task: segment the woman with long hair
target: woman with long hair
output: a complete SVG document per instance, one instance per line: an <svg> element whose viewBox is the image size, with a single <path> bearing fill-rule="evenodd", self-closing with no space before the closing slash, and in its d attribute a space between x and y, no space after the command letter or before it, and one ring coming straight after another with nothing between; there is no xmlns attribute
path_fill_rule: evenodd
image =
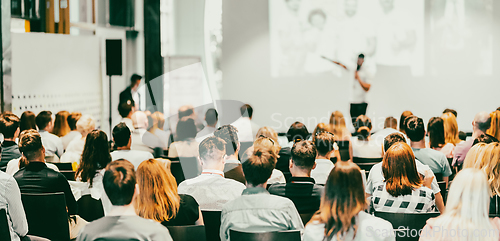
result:
<svg viewBox="0 0 500 241"><path fill-rule="evenodd" d="M420 240L439 240L488 241L499 240L500 231L498 225L498 218L490 219L488 214L490 191L488 187L488 181L486 176L481 170L473 168L467 168L458 173L450 187L447 200L446 209L443 214L436 218L429 219L421 233Z"/></svg>
<svg viewBox="0 0 500 241"><path fill-rule="evenodd" d="M444 113L441 117L443 120L445 135L445 142L448 143L455 145L461 142L458 135L459 134L458 125L456 118L454 114L450 112L446 112L448 113Z"/></svg>
<svg viewBox="0 0 500 241"><path fill-rule="evenodd" d="M331 114L329 123L331 132L334 134L334 137L339 149L340 154L343 161L351 160L353 152L351 140L352 136L346 125L345 118L341 111L336 111Z"/></svg>
<svg viewBox="0 0 500 241"><path fill-rule="evenodd" d="M165 118L163 114L163 113L156 111L149 116L151 119L150 123L152 123L152 126L147 130L151 133L157 136L160 140L162 144L163 149L166 150L168 149L168 141L170 136L170 132L164 130Z"/></svg>
<svg viewBox="0 0 500 241"><path fill-rule="evenodd" d="M32 129L37 130L36 124L35 120L36 116L33 112L29 111L24 111L26 112L23 112L20 118L20 133L25 130L27 130Z"/></svg>
<svg viewBox="0 0 500 241"><path fill-rule="evenodd" d="M68 124L67 119L70 113L67 111L59 111L56 115L53 129L52 133L58 136L58 137L62 137L69 133L71 130Z"/></svg>
<svg viewBox="0 0 500 241"><path fill-rule="evenodd" d="M491 118L491 124L490 128L486 131L486 133L494 137L498 140L500 140L500 110L496 110L490 114Z"/></svg>
<svg viewBox="0 0 500 241"><path fill-rule="evenodd" d="M432 212L436 210L435 203L435 197L431 187L433 176L429 172L423 180L417 171L414 154L410 146L404 142L399 142L390 147L385 154L382 163L382 170L385 182L374 186L372 191L371 202L375 211L403 213L411 213ZM409 205L400 205L404 202ZM393 203L390 205L386 204Z"/></svg>
<svg viewBox="0 0 500 241"><path fill-rule="evenodd" d="M441 152L446 155L447 158L453 158L453 153L455 146L453 143L446 143L445 139L444 124L443 119L439 117L433 117L429 120L427 130L428 130L429 140L429 147L433 149Z"/></svg>
<svg viewBox="0 0 500 241"><path fill-rule="evenodd" d="M354 125L356 132L356 136L352 138L353 157L368 158L378 158L382 157L382 148L379 142L371 139L371 135L372 125L371 119L364 115L360 115L355 121Z"/></svg>
<svg viewBox="0 0 500 241"><path fill-rule="evenodd" d="M195 139L197 132L196 124L193 118L187 117L182 117L178 122L176 128L176 137L174 142L170 145L168 153L168 157L195 157L199 155L198 151L199 143Z"/></svg>
<svg viewBox="0 0 500 241"><path fill-rule="evenodd" d="M155 220L165 226L175 226L203 224L201 212L198 204L194 198L188 195L178 194L177 189L177 184L175 179L171 173L162 162L154 159L150 159L141 163L138 168L136 173L137 181L139 188L139 193L134 201L134 206L138 215L144 218Z"/></svg>
<svg viewBox="0 0 500 241"><path fill-rule="evenodd" d="M341 162L332 169L327 180L321 202L320 208L305 227L303 238L304 241L326 241L343 240L347 241L382 240L395 240L393 233L393 227L389 222L371 215L364 211L367 207L363 185L362 177L358 166L351 162ZM379 232L372 232L369 230L378 230Z"/></svg>

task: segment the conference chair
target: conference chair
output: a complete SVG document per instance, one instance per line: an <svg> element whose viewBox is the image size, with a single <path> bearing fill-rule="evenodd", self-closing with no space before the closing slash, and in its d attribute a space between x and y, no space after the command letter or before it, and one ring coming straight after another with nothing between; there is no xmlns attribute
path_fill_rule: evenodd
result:
<svg viewBox="0 0 500 241"><path fill-rule="evenodd" d="M361 169L366 171L370 171L370 170L373 166L374 165L381 162L382 160L382 158L367 158L353 157L353 162L359 166L360 168Z"/></svg>
<svg viewBox="0 0 500 241"><path fill-rule="evenodd" d="M375 211L374 215L388 221L392 224L395 231L396 239L398 241L415 240L419 240L419 232L425 225L428 219L440 216L440 213L397 213L379 212Z"/></svg>
<svg viewBox="0 0 500 241"><path fill-rule="evenodd" d="M205 230L205 226L201 225L189 225L187 226L167 226L168 229L173 240L174 241L206 241Z"/></svg>
<svg viewBox="0 0 500 241"><path fill-rule="evenodd" d="M60 161L59 157L56 155L52 155L54 156L45 156L45 158L46 162L51 163L59 163Z"/></svg>
<svg viewBox="0 0 500 241"><path fill-rule="evenodd" d="M310 220L314 215L316 213L312 212L314 213L309 213L299 214L304 225L305 226Z"/></svg>
<svg viewBox="0 0 500 241"><path fill-rule="evenodd" d="M196 177L200 175L202 171L201 163L199 161L197 157L179 157L179 159L182 169L185 179L188 179Z"/></svg>
<svg viewBox="0 0 500 241"><path fill-rule="evenodd" d="M88 222L91 222L100 218L104 217L104 211L101 199L97 200L93 198L92 198L90 194L86 195L84 195L77 201L78 207L78 215L82 218Z"/></svg>
<svg viewBox="0 0 500 241"><path fill-rule="evenodd" d="M350 159L350 153L349 151L350 141L348 140L344 141L334 141L336 142L338 147L339 147L339 151L341 158L342 161L346 161Z"/></svg>
<svg viewBox="0 0 500 241"><path fill-rule="evenodd" d="M490 206L489 211L490 217L500 217L500 198L498 195L494 195L491 199L490 197Z"/></svg>
<svg viewBox="0 0 500 241"><path fill-rule="evenodd" d="M72 164L73 163L63 163L57 162L59 163L51 163L54 164L59 170L60 171L73 171Z"/></svg>
<svg viewBox="0 0 500 241"><path fill-rule="evenodd" d="M442 173L434 173L436 180L441 191L441 194L443 198L444 203L446 203L447 197L447 188L446 183L443 179Z"/></svg>
<svg viewBox="0 0 500 241"><path fill-rule="evenodd" d="M231 169L227 171L224 172L224 174L225 178L232 179L236 181L243 183L241 184L246 184L246 179L245 179L241 164L234 164L228 165L226 162L226 167L229 166L230 166Z"/></svg>
<svg viewBox="0 0 500 241"><path fill-rule="evenodd" d="M178 186L183 180L184 182L185 178L180 161L179 162L178 158L170 158L170 169L171 173L174 177L176 180Z"/></svg>
<svg viewBox="0 0 500 241"><path fill-rule="evenodd" d="M301 241L301 236L299 230L288 230L284 231L266 232L254 233L237 231L230 229L230 240L247 241L273 241L277 240L296 241Z"/></svg>
<svg viewBox="0 0 500 241"><path fill-rule="evenodd" d="M11 239L10 234L10 230L7 217L6 210L4 209L0 209L0 240L10 241Z"/></svg>
<svg viewBox="0 0 500 241"><path fill-rule="evenodd" d="M220 236L219 234L221 222L221 211L214 211L202 210L202 214L205 227L206 237L206 241L220 241Z"/></svg>
<svg viewBox="0 0 500 241"><path fill-rule="evenodd" d="M27 219L29 231L28 234L37 236L53 240L62 240L66 241L70 239L68 217L66 209L65 195L61 192L56 193L44 193L30 194L22 193L21 197Z"/></svg>

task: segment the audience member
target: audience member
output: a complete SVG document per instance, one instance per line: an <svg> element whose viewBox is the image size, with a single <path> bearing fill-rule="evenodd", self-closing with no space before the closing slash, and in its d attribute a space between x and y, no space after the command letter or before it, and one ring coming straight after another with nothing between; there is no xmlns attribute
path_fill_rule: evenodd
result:
<svg viewBox="0 0 500 241"><path fill-rule="evenodd" d="M472 168L468 168L459 172L455 178L450 188L448 195L446 211L437 218L429 219L420 236L421 241L431 240L480 240L484 241L491 240L499 240L499 218L489 219L488 212L489 194L487 178L482 171Z"/></svg>
<svg viewBox="0 0 500 241"><path fill-rule="evenodd" d="M260 127L256 123L252 121L253 113L253 108L248 104L244 104L240 109L241 117L230 125L232 125L238 130L239 141L243 142L253 142L256 133Z"/></svg>
<svg viewBox="0 0 500 241"><path fill-rule="evenodd" d="M480 135L476 139L475 138L472 146L474 146L479 143L483 143L490 144L488 143L498 142L498 140L490 135L484 134L482 134Z"/></svg>
<svg viewBox="0 0 500 241"><path fill-rule="evenodd" d="M131 145L130 149L133 150L148 151L146 152L154 153L156 149L162 149L162 144L160 139L155 135L147 131L148 125L149 125L148 120L146 113L139 111L133 113L132 117L134 128L132 132L131 139Z"/></svg>
<svg viewBox="0 0 500 241"><path fill-rule="evenodd" d="M169 139L171 134L169 130L164 130L165 119L163 113L157 111L153 113L150 116L152 120L152 126L148 131L153 134L157 136L160 140L163 148L163 150L168 150Z"/></svg>
<svg viewBox="0 0 500 241"><path fill-rule="evenodd" d="M376 140L372 140L371 136L372 124L371 119L364 115L360 115L356 120L354 124L357 136L352 138L353 157L366 158L378 158L382 157L382 149L380 144Z"/></svg>
<svg viewBox="0 0 500 241"><path fill-rule="evenodd" d="M496 110L490 114L491 120L491 125L489 129L488 129L486 133L494 137L498 140L500 140L500 110Z"/></svg>
<svg viewBox="0 0 500 241"><path fill-rule="evenodd" d="M196 157L198 154L198 150L199 144L195 139L197 131L194 119L188 117L184 117L177 122L176 131L176 136L175 141L171 144L169 148L168 157Z"/></svg>
<svg viewBox="0 0 500 241"><path fill-rule="evenodd" d="M262 136L257 138L254 142L253 146L247 149L246 155L243 155L242 160L245 161L249 159L254 150L254 148L260 148L260 147L272 150L270 162L274 163L274 165L276 165L279 155L279 144L276 143L274 139ZM271 176L268 180L267 183L269 185L277 183L286 183L286 180L284 175L280 170L274 169L273 170Z"/></svg>
<svg viewBox="0 0 500 241"><path fill-rule="evenodd" d="M384 129L378 131L374 134L372 136L372 140L375 140L381 145L386 137L391 134L394 133L401 133L401 132L397 130L398 126L397 123L397 119L393 118L395 117L389 116L391 117L387 117L384 122Z"/></svg>
<svg viewBox="0 0 500 241"><path fill-rule="evenodd" d="M486 134L486 131L490 128L491 124L491 118L489 113L485 112L481 112L476 115L472 123L473 131L472 138L462 143L457 144L454 151L453 155L453 159L452 166L457 167L462 166L463 162L475 139L482 134Z"/></svg>
<svg viewBox="0 0 500 241"><path fill-rule="evenodd" d="M12 176L19 171L19 170L27 165L27 161L25 157L21 156L21 157L14 159L8 162L7 167L5 172L10 175ZM50 163L46 163L47 167L57 172L59 172L59 169L55 165ZM23 135L30 134L30 132L24 131L19 135L19 139L21 139Z"/></svg>
<svg viewBox="0 0 500 241"><path fill-rule="evenodd" d="M16 142L20 132L19 125L19 118L15 114L5 113L0 116L0 132L3 134L4 140L1 144L1 151L0 168L5 168L11 159L16 159L21 157L21 152L20 154L19 148Z"/></svg>
<svg viewBox="0 0 500 241"><path fill-rule="evenodd" d="M63 144L64 150L66 150L70 142L74 139L81 138L81 134L77 129L77 125L76 125L79 119L81 118L82 114L79 112L72 112L67 118L67 122L69 127L71 131L64 136L59 138L61 139Z"/></svg>
<svg viewBox="0 0 500 241"><path fill-rule="evenodd" d="M68 115L69 117L69 112L67 111L59 111L56 115L54 123L54 127L52 133L53 134L59 136L57 137L62 137L69 133L71 130L69 126L67 120Z"/></svg>
<svg viewBox="0 0 500 241"><path fill-rule="evenodd" d="M125 123L132 133L133 130L134 132L134 124L132 120L132 116L135 111L135 108L133 104L129 101L130 102L124 102L120 103L118 107L118 111L120 115L123 118L119 121L122 123Z"/></svg>
<svg viewBox="0 0 500 241"><path fill-rule="evenodd" d="M196 141L199 142L210 136L215 132L218 120L218 112L213 108L211 108L206 111L205 116L205 121L207 125L199 132L197 133L196 137Z"/></svg>
<svg viewBox="0 0 500 241"><path fill-rule="evenodd" d="M333 135L333 133L330 133L330 129L328 124L324 123L318 123L312 134L312 135L311 139L313 143L316 143L316 137L321 133L329 133ZM335 161L339 160L339 161L341 160L337 144L335 143L333 143L334 150L332 154L331 155L334 159L335 157ZM325 180L326 182L326 177Z"/></svg>
<svg viewBox="0 0 500 241"><path fill-rule="evenodd" d="M139 191L136 186L136 178L133 165L128 161L121 159L110 163L106 168L103 178L103 183L104 189L113 206L111 212L106 216L90 223L86 225L78 237L76 241L111 240L172 241L172 239L167 228L163 227L160 223L137 216L135 209L132 202L137 196Z"/></svg>
<svg viewBox="0 0 500 241"><path fill-rule="evenodd" d="M204 125L198 121L198 117L196 112L195 111L193 106L191 105L183 105L185 106L181 106L178 110L178 120L180 120L186 117L193 119L195 122L196 130L197 132L201 131L204 127Z"/></svg>
<svg viewBox="0 0 500 241"><path fill-rule="evenodd" d="M351 133L346 126L344 115L340 111L336 111L331 114L330 119L330 125L331 131L334 135L335 140L339 149L342 161L346 161L352 159L352 144L351 140L352 136Z"/></svg>
<svg viewBox="0 0 500 241"><path fill-rule="evenodd" d="M140 164L136 174L139 191L135 199L134 204L137 214L142 217L147 219L151 219L161 223L165 226L177 226L203 224L201 212L198 204L194 198L188 195L178 194L177 189L177 184L174 177L162 162L154 159L149 159Z"/></svg>
<svg viewBox="0 0 500 241"><path fill-rule="evenodd" d="M119 99L119 103L128 103L135 107L135 109L140 110L140 96L138 92L138 90L142 77L142 76L135 74L133 74L130 79L130 84L125 90L120 93Z"/></svg>
<svg viewBox="0 0 500 241"><path fill-rule="evenodd" d="M33 112L29 111L24 111L20 118L20 132L25 131L23 130L35 129L35 130L37 129L36 122L36 116Z"/></svg>
<svg viewBox="0 0 500 241"><path fill-rule="evenodd" d="M188 194L195 198L200 206L201 210L222 210L222 206L229 201L234 199L240 196L245 187L243 184L234 180L224 178L224 168L225 142L219 138L214 136L207 138L200 143L199 150L199 159L201 160L203 170L201 175L197 177L185 180L179 184L178 189L179 194Z"/></svg>
<svg viewBox="0 0 500 241"><path fill-rule="evenodd" d="M429 147L437 151L439 151L443 153L448 158L453 158L453 151L455 147L453 143L446 143L445 139L444 124L442 118L438 117L433 117L429 120L427 130L428 130L429 142Z"/></svg>
<svg viewBox="0 0 500 241"><path fill-rule="evenodd" d="M450 113L454 115L456 119L458 116L458 114L456 110L447 108L443 111L442 115L443 114Z"/></svg>
<svg viewBox="0 0 500 241"><path fill-rule="evenodd" d="M465 132L461 131L459 131L459 139L463 142L464 140L465 142L467 138L467 134Z"/></svg>
<svg viewBox="0 0 500 241"><path fill-rule="evenodd" d="M295 205L299 213L304 213L304 214L316 212L319 208L321 196L324 188L320 185L316 184L315 180L311 176L311 170L315 168L316 166L315 160L317 155L317 149L311 141L301 141L294 144L291 151L290 170L292 177L286 184L274 184L269 187L269 193L289 198Z"/></svg>
<svg viewBox="0 0 500 241"><path fill-rule="evenodd" d="M28 232L28 225L25 214L23 204L21 200L21 193L17 183L13 177L7 174L0 171L0 188L3 192L0 192L0 208L5 210L7 215L7 220L3 220L4 222L8 220L8 232L10 233L10 237L12 241L16 241L25 240L24 238Z"/></svg>
<svg viewBox="0 0 500 241"><path fill-rule="evenodd" d="M316 164L315 168L311 172L311 176L317 184L325 185L330 172L334 167L334 165L330 159L334 151L334 147L335 143L334 139L334 135L328 132L324 132L317 135L314 142L317 152L315 163ZM338 158L336 162L341 162Z"/></svg>
<svg viewBox="0 0 500 241"><path fill-rule="evenodd" d="M64 150L61 139L57 136L51 133L54 125L52 116L52 112L48 111L41 111L36 117L35 121L39 131L39 133L42 139L43 145L46 151L44 152L48 156L52 156L56 155L60 158L63 154Z"/></svg>
<svg viewBox="0 0 500 241"><path fill-rule="evenodd" d="M224 159L225 164L224 169L224 173L229 171L241 164L238 158L238 153L240 149L240 143L238 137L238 131L234 126L230 125L224 125L217 129L213 134L215 136L220 138L225 141L225 145L226 155Z"/></svg>
<svg viewBox="0 0 500 241"><path fill-rule="evenodd" d="M223 207L221 217L220 237L222 241L230 240L229 231L233 230L249 232L265 232L287 230L303 230L303 224L299 215L294 205L289 199L269 194L266 190L267 180L269 179L274 168L274 164L270 155L273 151L260 147L254 149L253 155L248 160L243 163L243 170L247 182L246 187L241 196L229 202Z"/></svg>
<svg viewBox="0 0 500 241"><path fill-rule="evenodd" d="M406 118L410 116L413 116L413 113L410 111L404 111L401 115L399 125L399 131L404 134L406 135L405 129L406 127Z"/></svg>
<svg viewBox="0 0 500 241"><path fill-rule="evenodd" d="M365 212L366 206L365 195L363 191L363 184L359 167L355 164L351 162L342 162L335 166L329 175L321 201L320 209L312 218L305 228L302 240L306 241L343 240L367 241L395 240L391 223L380 218L371 215ZM372 231L377 229L377 233Z"/></svg>
<svg viewBox="0 0 500 241"><path fill-rule="evenodd" d="M81 136L80 138L75 138L67 145L66 151L61 157L60 162L67 163L79 163L85 146L86 139L88 134L95 129L96 122L91 116L87 115L82 115L76 124L77 130Z"/></svg>
<svg viewBox="0 0 500 241"><path fill-rule="evenodd" d="M415 162L415 158L410 147L405 143L396 143L389 148L385 154L382 163L382 169L385 181L374 188L371 198L371 203L375 211L400 213L431 212L435 211L435 197L431 187L433 177L429 172L423 180L418 173Z"/></svg>
<svg viewBox="0 0 500 241"><path fill-rule="evenodd" d="M444 113L441 117L443 121L445 134L445 139L446 143L450 143L454 145L455 145L461 142L461 141L458 136L459 131L458 128L458 124L456 118L454 114L450 112L446 113Z"/></svg>
<svg viewBox="0 0 500 241"><path fill-rule="evenodd" d="M132 139L130 130L125 123L122 122L115 126L113 129L112 135L116 150L111 153L111 158L113 161L127 158L133 165L136 170L142 162L146 160L153 159L153 155L149 152L140 150L131 150L131 145Z"/></svg>

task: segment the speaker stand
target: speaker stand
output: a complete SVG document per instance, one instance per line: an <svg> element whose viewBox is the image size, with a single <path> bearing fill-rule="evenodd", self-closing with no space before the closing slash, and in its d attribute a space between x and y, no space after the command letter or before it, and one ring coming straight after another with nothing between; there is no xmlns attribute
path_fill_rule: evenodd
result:
<svg viewBox="0 0 500 241"><path fill-rule="evenodd" d="M109 124L110 132L109 136L111 139L112 133L112 101L112 85L111 81L112 75L109 75Z"/></svg>

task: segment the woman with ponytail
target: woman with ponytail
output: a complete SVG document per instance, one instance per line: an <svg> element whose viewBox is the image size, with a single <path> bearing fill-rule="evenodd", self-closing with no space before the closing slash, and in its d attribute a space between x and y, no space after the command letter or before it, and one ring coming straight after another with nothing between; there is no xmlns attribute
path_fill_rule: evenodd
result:
<svg viewBox="0 0 500 241"><path fill-rule="evenodd" d="M355 121L354 125L356 132L356 136L353 137L352 140L353 157L366 158L382 158L382 144L376 141L377 140L372 140L371 136L372 124L371 119L364 115L360 115Z"/></svg>

